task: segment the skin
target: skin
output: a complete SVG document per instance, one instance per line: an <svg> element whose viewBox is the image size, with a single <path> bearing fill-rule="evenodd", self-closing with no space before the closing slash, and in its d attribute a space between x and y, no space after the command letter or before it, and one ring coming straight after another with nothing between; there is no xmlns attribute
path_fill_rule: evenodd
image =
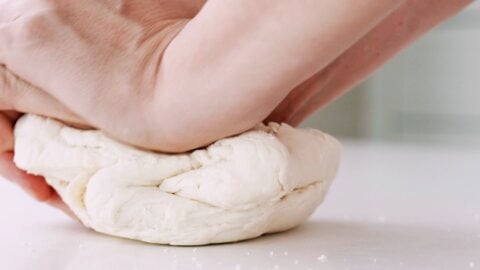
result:
<svg viewBox="0 0 480 270"><path fill-rule="evenodd" d="M0 78L0 134L0 148L3 153L0 160L0 173L14 181L41 200L61 205L58 195L40 178L30 176L16 169L11 161L13 147L12 126L20 111L50 116L75 125L97 128L120 141L148 149L171 152L181 152L205 145L215 140L247 130L265 120L281 121L295 125L360 82L411 42L442 21L455 14L472 1L466 0L366 0L361 2L348 0L303 1L284 0L272 2L248 0L242 1L192 1L164 0L140 1L7 0L0 3Z"/></svg>

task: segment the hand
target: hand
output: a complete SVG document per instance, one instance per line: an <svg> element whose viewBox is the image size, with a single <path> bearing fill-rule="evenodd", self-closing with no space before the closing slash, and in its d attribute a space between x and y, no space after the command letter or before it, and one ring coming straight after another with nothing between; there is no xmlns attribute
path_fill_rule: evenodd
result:
<svg viewBox="0 0 480 270"><path fill-rule="evenodd" d="M332 101L357 85L400 51L423 34L441 22L457 13L473 1L471 0L409 0L380 23L371 31L325 68L294 89L288 96L272 113L267 121L286 122L292 125L298 125L311 114L327 105Z"/></svg>
<svg viewBox="0 0 480 270"><path fill-rule="evenodd" d="M118 139L146 148L144 130L149 120L144 109L156 79L155 74L164 50L173 37L200 8L204 1L161 1L156 0L138 1L103 1L7 0L0 3L0 62L29 82L40 87L47 96L57 101L62 108L67 108L81 124L101 129ZM52 116L64 121L69 120L62 112L50 114L44 111L48 106L41 106L36 113ZM17 111L32 112L32 106L17 107Z"/></svg>
<svg viewBox="0 0 480 270"><path fill-rule="evenodd" d="M200 60L195 63L195 55L180 50L192 40L204 37L203 29L214 32L216 25L200 17L198 25L207 24L198 30L186 35L176 46L172 46L174 52L167 55L165 49L175 36L198 11L204 3L200 1L125 1L118 5L111 1L8 0L0 5L0 64L8 65L8 70L0 66L0 110L11 110L40 114L61 119L67 122L98 127L118 138L138 145L163 150L186 150L208 142L252 127L262 121L287 93L291 86L283 86L278 92L273 77L269 83L259 87L265 80L262 69L252 81L254 85L244 84L238 89L236 73L225 74L223 67L213 66L206 76L196 76L197 70L177 66L187 60L199 66L204 66ZM12 162L13 139L11 129L14 119L4 118L1 138L7 152L0 156L0 173L17 183L39 200L44 201L66 210L57 193L40 177L31 176L17 169ZM170 140L160 145L144 138L144 134L165 139L165 128L174 129L176 123L171 121L171 115L176 115L180 124L193 129L189 132L195 135L214 126L217 133L207 134L202 138L190 140L177 134L185 131L180 127L173 136L194 144L176 146ZM224 63L232 60L233 55L222 57L223 42L236 37L229 37L232 26L242 33L242 26L248 31L257 26L242 22L242 15L256 16L243 8L242 12L235 16L234 24L223 30L226 37L221 35L208 49L218 52L220 57L212 56ZM220 79L234 75L233 80L217 87L215 91L208 93L203 101L193 97L210 89L194 88L207 84L213 75ZM172 103L181 108L188 108L190 114L201 118L188 121L189 116L176 113ZM224 99L226 106L219 105L213 111L202 115L216 99ZM245 66L239 65L239 74L255 70L256 62ZM152 98L155 106L171 106L171 113L147 106ZM143 114L159 112L165 116L153 121ZM374 17L382 16L392 7L383 7L373 12ZM149 123L157 124L162 122L166 126L150 130L143 128ZM218 2L206 11L213 18L219 6ZM296 71L289 75L289 85L293 85L291 81L301 74ZM205 122L222 116L223 124ZM249 47L238 48L239 53L248 53ZM9 70L41 88L37 88L21 79ZM256 42L256 37L246 39L247 44ZM249 91L258 89L258 92L242 93L242 88ZM284 77L285 67L276 72ZM285 66L286 59L280 59L280 66ZM168 57L166 65L161 61L163 56ZM231 44L232 48L226 48L226 52L236 48L235 44ZM308 58L308 53L301 52L304 59ZM159 100L154 96L160 96L169 102ZM173 91L181 84L180 93ZM303 16L301 10L297 10L297 16ZM172 90L177 97L168 96ZM189 76L185 76L184 70L190 71ZM260 57L263 61L272 59ZM148 108L143 111L136 108Z"/></svg>
<svg viewBox="0 0 480 270"><path fill-rule="evenodd" d="M42 177L30 175L16 167L13 161L14 140L13 133L13 126L15 122L21 114L15 111L26 111L53 117L60 115L68 122L73 125L79 125L83 121L47 94L22 80L17 77L0 65L0 175L8 179L17 184L35 199L60 209L72 217L74 216L70 209L65 205L55 190L48 185Z"/></svg>
<svg viewBox="0 0 480 270"><path fill-rule="evenodd" d="M0 7L0 62L21 78L37 86L89 125L102 130L116 139L145 148L167 151L183 151L207 144L217 139L247 130L264 120L293 89L324 69L406 0L366 1L352 3L348 0L305 1L302 5L292 0L269 2L248 0L244 1L219 1L164 0L136 1L88 0L84 1L64 0L4 0ZM55 115L62 120L63 115Z"/></svg>
<svg viewBox="0 0 480 270"><path fill-rule="evenodd" d="M270 115L269 120L284 121L296 125L314 111L358 83L419 35L459 10L472 0L457 0L363 1L359 7L347 0L313 1L300 5L295 1L284 0L266 4L261 1L190 1L159 0L143 1L5 0L0 9L0 62L23 78L40 87L90 125L103 130L112 137L145 148L168 151L185 151L251 128Z"/></svg>
<svg viewBox="0 0 480 270"><path fill-rule="evenodd" d="M76 219L74 215L68 207L64 204L62 200L53 188L48 185L42 177L30 175L18 169L13 162L13 139L12 126L15 120L18 118L19 114L11 111L5 111L0 114L0 175L10 180L18 185L29 194L38 201L45 202L52 206L61 210L73 218Z"/></svg>

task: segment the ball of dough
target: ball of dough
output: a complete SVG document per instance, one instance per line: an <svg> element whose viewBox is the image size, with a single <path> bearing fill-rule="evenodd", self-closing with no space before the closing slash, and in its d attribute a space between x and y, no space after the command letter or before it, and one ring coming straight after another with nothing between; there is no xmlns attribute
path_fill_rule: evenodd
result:
<svg viewBox="0 0 480 270"><path fill-rule="evenodd" d="M333 137L312 129L296 129L284 124L271 123L233 137L222 139L205 148L182 154L165 154L146 151L122 144L107 137L99 131L85 131L74 129L54 120L32 115L26 115L18 121L15 127L15 164L32 174L44 176L48 183L55 189L84 225L102 233L153 243L177 245L198 245L238 241L257 237L263 234L287 230L303 223L322 201L337 170L340 157L340 145Z"/></svg>

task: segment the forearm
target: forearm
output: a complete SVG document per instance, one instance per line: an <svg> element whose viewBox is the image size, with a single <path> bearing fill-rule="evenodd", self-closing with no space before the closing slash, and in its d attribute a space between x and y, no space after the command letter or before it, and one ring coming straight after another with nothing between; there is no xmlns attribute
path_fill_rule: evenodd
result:
<svg viewBox="0 0 480 270"><path fill-rule="evenodd" d="M204 135L201 140L208 142L216 136L225 136L240 132L254 125L251 118L244 117L244 112L256 111L257 119L265 118L270 112L294 87L326 66L362 37L403 2L398 0L380 1L375 0L363 1L339 0L309 1L260 1L224 1L217 0L208 2L204 8L171 43L164 53L160 68L154 103L157 115L175 115L175 120L168 126L180 133L187 133L188 129L197 131L195 140ZM214 118L209 126L196 120ZM258 96L258 103L250 102L252 94ZM190 111L201 112L202 115L191 115ZM232 119L237 119L235 126L231 124ZM215 102L215 106L203 106ZM226 135L226 126L231 126ZM184 102L192 99L198 102ZM194 108L197 104L203 108Z"/></svg>
<svg viewBox="0 0 480 270"><path fill-rule="evenodd" d="M298 124L307 116L326 105L352 88L370 75L400 51L436 25L457 13L473 1L471 0L408 0L403 6L393 13L357 43L332 63L324 74L328 74L328 83L322 87L317 95L309 100L305 105L288 120L292 124ZM303 99L310 98L305 96Z"/></svg>

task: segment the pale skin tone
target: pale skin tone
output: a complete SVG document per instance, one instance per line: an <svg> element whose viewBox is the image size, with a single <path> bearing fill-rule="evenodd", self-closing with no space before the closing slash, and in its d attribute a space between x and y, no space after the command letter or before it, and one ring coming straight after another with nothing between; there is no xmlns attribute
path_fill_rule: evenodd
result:
<svg viewBox="0 0 480 270"><path fill-rule="evenodd" d="M245 131L264 121L286 122L295 125L360 82L403 48L434 26L463 9L472 0L323 0L235 1L149 0L143 1L123 0L0 0L0 131L0 174L17 183L36 198L68 211L56 193L40 178L21 172L12 163L13 140L12 126L19 113L34 113L53 117L74 125L99 129L120 141L151 150L181 152L203 146L218 139Z"/></svg>

